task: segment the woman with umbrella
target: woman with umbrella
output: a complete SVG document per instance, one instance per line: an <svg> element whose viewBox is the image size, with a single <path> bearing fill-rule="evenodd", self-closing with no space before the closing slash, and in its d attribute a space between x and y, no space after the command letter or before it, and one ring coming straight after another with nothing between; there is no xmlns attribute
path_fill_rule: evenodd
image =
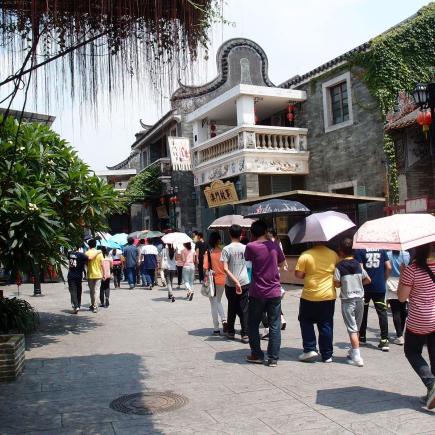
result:
<svg viewBox="0 0 435 435"><path fill-rule="evenodd" d="M427 389L426 404L428 409L435 409L435 260L434 243L416 246L414 262L401 273L398 291L398 298L402 303L409 299L409 311L406 326L404 351L406 358L419 376ZM426 343L431 367L422 356L422 350Z"/></svg>

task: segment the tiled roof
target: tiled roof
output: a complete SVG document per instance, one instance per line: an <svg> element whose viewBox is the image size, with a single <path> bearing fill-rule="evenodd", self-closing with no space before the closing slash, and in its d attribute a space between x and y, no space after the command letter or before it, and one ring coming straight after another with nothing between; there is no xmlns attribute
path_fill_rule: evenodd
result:
<svg viewBox="0 0 435 435"><path fill-rule="evenodd" d="M398 119L393 121L386 124L385 129L387 132L395 130L400 130L406 128L415 124L417 119L417 116L419 109L415 109L415 110L405 115Z"/></svg>

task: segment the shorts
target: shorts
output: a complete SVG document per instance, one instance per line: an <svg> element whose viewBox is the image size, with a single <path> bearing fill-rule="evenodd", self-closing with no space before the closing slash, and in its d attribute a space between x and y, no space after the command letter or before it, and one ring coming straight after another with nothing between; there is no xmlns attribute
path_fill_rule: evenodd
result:
<svg viewBox="0 0 435 435"><path fill-rule="evenodd" d="M364 298L353 298L349 299L341 299L341 307L343 319L346 327L349 333L358 333L362 322L364 310Z"/></svg>

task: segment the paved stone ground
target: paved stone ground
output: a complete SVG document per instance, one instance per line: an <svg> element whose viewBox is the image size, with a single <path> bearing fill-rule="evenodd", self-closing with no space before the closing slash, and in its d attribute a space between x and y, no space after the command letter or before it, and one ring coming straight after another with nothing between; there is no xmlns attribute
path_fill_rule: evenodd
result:
<svg viewBox="0 0 435 435"><path fill-rule="evenodd" d="M26 364L24 373L18 382L0 385L0 433L87 434L290 434L302 432L312 434L435 434L435 415L421 407L417 397L425 392L423 386L404 358L403 348L392 345L389 354L377 350L377 319L374 310L370 310L368 339L369 345L362 350L366 365L363 369L346 364L347 339L338 304L336 311L335 354L333 364L305 364L297 361L301 343L297 318L299 288L289 289L283 303L288 323L283 335L281 358L277 368L247 364L243 361L249 347L239 342L210 336L212 329L208 300L197 291L192 302L184 300L185 290L177 291L175 303L168 303L164 289L130 291L124 288L112 292L110 309L101 309L96 315L84 310L76 316L70 315L68 290L61 284L47 284L43 286L44 297L33 298L31 285L21 287L21 294L41 312L41 329L27 341ZM152 415L130 415L111 410L109 403L120 396L144 391L172 391L188 398L188 404L178 410ZM9 287L5 293L9 296L15 294L17 287ZM86 291L83 302L88 305L89 295Z"/></svg>

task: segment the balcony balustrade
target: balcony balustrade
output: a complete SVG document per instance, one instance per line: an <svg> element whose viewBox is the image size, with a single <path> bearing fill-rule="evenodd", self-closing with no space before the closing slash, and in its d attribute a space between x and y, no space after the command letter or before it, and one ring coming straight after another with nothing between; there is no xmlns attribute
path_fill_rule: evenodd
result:
<svg viewBox="0 0 435 435"><path fill-rule="evenodd" d="M200 144L193 148L194 166L197 167L220 158L237 152L243 150L247 151L251 150L253 151L293 153L298 153L307 151L307 129L302 128L265 126L257 125L255 126L242 126L236 127L220 135L210 139Z"/></svg>

